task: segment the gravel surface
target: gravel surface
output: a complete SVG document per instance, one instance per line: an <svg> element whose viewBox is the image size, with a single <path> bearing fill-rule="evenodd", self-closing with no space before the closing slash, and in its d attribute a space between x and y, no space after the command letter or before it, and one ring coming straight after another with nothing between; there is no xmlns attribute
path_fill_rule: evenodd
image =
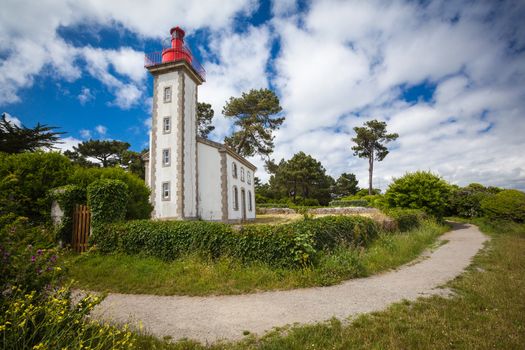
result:
<svg viewBox="0 0 525 350"><path fill-rule="evenodd" d="M455 224L454 229L439 238L448 242L431 252L424 254L424 259L419 259L417 263L408 264L396 270L366 278L354 279L335 286L258 293L245 295L200 297L111 294L94 310L94 317L101 318L115 322L128 322L135 325L141 320L145 330L159 337L171 336L173 340L188 338L210 343L222 339L235 340L243 337L243 330L260 335L274 327L295 323L313 323L336 317L341 319L358 314L381 310L396 302L403 300L414 300L421 296L440 294L446 294L446 290L438 288L461 273L470 263L472 258L489 238L482 234L475 226L459 224Z"/></svg>

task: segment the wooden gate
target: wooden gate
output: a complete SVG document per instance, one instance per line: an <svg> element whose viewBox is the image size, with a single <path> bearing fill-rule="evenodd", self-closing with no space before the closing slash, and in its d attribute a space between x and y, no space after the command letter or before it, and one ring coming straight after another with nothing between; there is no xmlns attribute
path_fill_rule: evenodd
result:
<svg viewBox="0 0 525 350"><path fill-rule="evenodd" d="M73 217L73 229L72 246L75 251L81 253L87 251L88 243L88 239L90 231L91 225L91 213L89 207L86 205L81 205L77 204L75 207Z"/></svg>

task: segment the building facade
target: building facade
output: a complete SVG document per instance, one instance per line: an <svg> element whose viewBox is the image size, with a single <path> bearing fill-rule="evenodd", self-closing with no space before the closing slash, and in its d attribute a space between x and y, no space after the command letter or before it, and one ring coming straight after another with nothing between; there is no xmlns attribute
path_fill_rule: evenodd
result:
<svg viewBox="0 0 525 350"><path fill-rule="evenodd" d="M162 219L198 219L228 222L237 222L255 218L255 203L254 182L255 166L226 146L197 136L197 112L198 88L205 80L205 73L184 43L184 31L177 27L171 29L171 45L160 52L146 55L145 65L153 78L152 125L150 135L149 152L146 156L146 181L151 190L151 201L154 207L152 217Z"/></svg>

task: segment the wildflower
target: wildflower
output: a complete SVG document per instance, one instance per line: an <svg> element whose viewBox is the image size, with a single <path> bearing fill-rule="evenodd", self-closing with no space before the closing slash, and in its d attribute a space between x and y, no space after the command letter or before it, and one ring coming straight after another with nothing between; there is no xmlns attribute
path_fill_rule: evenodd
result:
<svg viewBox="0 0 525 350"><path fill-rule="evenodd" d="M38 249L37 252L38 255L42 255L43 252L42 249Z"/></svg>
<svg viewBox="0 0 525 350"><path fill-rule="evenodd" d="M62 270L61 267L57 267L54 269L58 272L60 272Z"/></svg>
<svg viewBox="0 0 525 350"><path fill-rule="evenodd" d="M31 258L31 262L34 263L36 259L36 256L33 255Z"/></svg>
<svg viewBox="0 0 525 350"><path fill-rule="evenodd" d="M57 258L56 254L55 256L54 254L52 257L51 255L50 262L54 263L55 261L56 263Z"/></svg>

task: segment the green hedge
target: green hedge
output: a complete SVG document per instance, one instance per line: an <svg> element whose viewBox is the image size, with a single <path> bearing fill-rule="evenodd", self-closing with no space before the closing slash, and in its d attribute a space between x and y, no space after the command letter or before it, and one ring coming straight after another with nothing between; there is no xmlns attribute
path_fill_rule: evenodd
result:
<svg viewBox="0 0 525 350"><path fill-rule="evenodd" d="M493 219L509 220L517 222L525 222L525 193L520 190L504 190L492 196L484 198L481 202L481 208L486 217Z"/></svg>
<svg viewBox="0 0 525 350"><path fill-rule="evenodd" d="M232 256L246 263L261 262L276 266L299 266L314 263L316 254L320 250L329 251L340 245L352 245L359 246L366 245L378 235L379 231L377 224L370 219L361 217L335 216L316 218L280 225L248 225L239 230L230 225L199 221L159 221L143 220L104 225L91 238L91 243L96 245L101 252L106 253L117 251L133 254L143 254L169 260L174 259L189 253L197 253L209 258L217 258L221 256Z"/></svg>
<svg viewBox="0 0 525 350"><path fill-rule="evenodd" d="M370 203L366 200L334 200L328 204L332 207L368 207Z"/></svg>
<svg viewBox="0 0 525 350"><path fill-rule="evenodd" d="M64 214L62 221L56 230L56 235L58 239L61 239L65 242L70 243L72 235L73 216L74 210L76 204L86 204L86 189L75 185L66 185L50 191L50 196L57 201L59 206Z"/></svg>
<svg viewBox="0 0 525 350"><path fill-rule="evenodd" d="M91 210L92 216L92 224L94 229L98 229L102 224L107 223L122 221L125 217L128 200L128 186L123 182L119 180L107 179L101 179L95 181L88 186L87 191L87 196L88 204Z"/></svg>
<svg viewBox="0 0 525 350"><path fill-rule="evenodd" d="M387 211L386 214L395 220L397 224L398 229L402 232L408 231L412 229L420 227L424 220L428 219L430 217L423 210L413 209L392 208Z"/></svg>

